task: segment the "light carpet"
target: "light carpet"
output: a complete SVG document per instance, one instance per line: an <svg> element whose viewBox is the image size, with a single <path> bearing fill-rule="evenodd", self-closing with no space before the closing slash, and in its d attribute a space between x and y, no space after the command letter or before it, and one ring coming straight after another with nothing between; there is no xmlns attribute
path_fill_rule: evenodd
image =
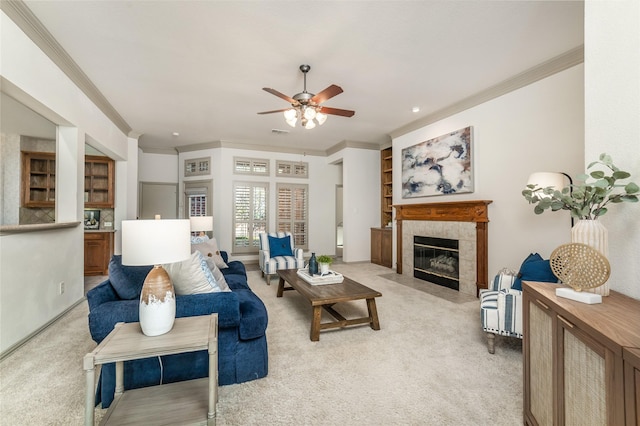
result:
<svg viewBox="0 0 640 426"><path fill-rule="evenodd" d="M220 387L217 425L522 425L522 344L518 339L497 338L495 356L487 352L485 335L480 327L479 302L476 298L444 297L439 292L420 291L405 282L394 282L387 269L370 263L334 264L333 269L383 293L376 301L382 330L374 331L366 325L320 332L320 342L309 341L311 306L294 291L285 292L283 298L276 298L277 278L268 287L258 271L249 271L249 284L265 303L269 313L267 336L269 348L269 375L265 378L246 383ZM83 421L84 391L82 357L94 348L87 329L87 306L84 302L0 363L0 425L81 425ZM366 303L360 301L335 306L345 315L366 315ZM100 418L103 410L98 409L96 418Z"/></svg>

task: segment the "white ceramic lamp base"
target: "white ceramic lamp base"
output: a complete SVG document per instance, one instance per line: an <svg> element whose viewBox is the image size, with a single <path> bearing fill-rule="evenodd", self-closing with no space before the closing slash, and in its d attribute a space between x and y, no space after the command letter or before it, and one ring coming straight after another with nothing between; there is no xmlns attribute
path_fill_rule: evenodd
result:
<svg viewBox="0 0 640 426"><path fill-rule="evenodd" d="M160 265L156 265L149 273L144 282L141 294L139 310L139 319L143 334L150 336L156 336L164 334L171 330L175 321L176 305L174 290L167 272Z"/></svg>
<svg viewBox="0 0 640 426"><path fill-rule="evenodd" d="M577 301L582 303L589 304L595 304L602 303L602 297L600 294L596 294L588 292L579 292L567 287L565 287L556 289L556 294L557 296Z"/></svg>

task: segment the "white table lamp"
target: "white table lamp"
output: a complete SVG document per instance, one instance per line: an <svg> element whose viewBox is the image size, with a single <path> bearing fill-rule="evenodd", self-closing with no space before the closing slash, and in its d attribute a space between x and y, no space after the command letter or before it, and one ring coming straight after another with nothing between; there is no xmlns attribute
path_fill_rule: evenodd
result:
<svg viewBox="0 0 640 426"><path fill-rule="evenodd" d="M200 236L203 236L206 231L213 231L213 216L193 216L189 219L191 223L191 232L198 232Z"/></svg>
<svg viewBox="0 0 640 426"><path fill-rule="evenodd" d="M189 232L190 228L190 220L128 220L122 221L122 265L138 266L155 265L145 279L141 293L139 311L139 320L143 333L148 336L156 336L166 333L172 329L175 318L176 305L174 290L169 276L162 266L163 263L172 263L188 259L191 253Z"/></svg>

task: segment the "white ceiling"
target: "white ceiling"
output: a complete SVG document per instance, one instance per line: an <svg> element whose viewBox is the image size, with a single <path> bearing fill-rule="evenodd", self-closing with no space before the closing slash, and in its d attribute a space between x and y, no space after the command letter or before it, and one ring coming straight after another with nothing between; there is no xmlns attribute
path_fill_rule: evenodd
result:
<svg viewBox="0 0 640 426"><path fill-rule="evenodd" d="M579 1L151 1L39 1L25 0L26 4L135 132L142 134L139 145L145 148L164 148L218 141L324 151L344 140L380 144L388 142L390 132L457 102L583 44L583 3ZM307 78L307 90L315 94L331 84L340 85L345 92L327 101L324 105L357 111L351 119L332 115L323 126L310 130L288 127L281 114L257 115L259 111L287 108L287 102L260 89L267 86L290 96L303 90L303 77L298 68L302 64L312 65ZM290 130L288 135L273 134L272 129ZM413 106L421 107L419 113L412 113Z"/></svg>

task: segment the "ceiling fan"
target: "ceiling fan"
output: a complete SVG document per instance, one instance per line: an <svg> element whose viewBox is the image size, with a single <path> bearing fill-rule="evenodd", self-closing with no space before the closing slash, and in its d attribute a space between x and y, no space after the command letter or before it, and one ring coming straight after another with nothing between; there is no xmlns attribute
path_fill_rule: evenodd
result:
<svg viewBox="0 0 640 426"><path fill-rule="evenodd" d="M322 106L321 104L331 98L343 92L342 88L336 85L331 85L317 94L307 92L306 87L306 76L311 67L303 64L299 67L304 76L304 89L302 93L295 94L292 98L274 89L268 88L262 88L266 91L285 100L291 104L291 108L260 112L257 114L268 114L280 112L284 112L285 120L291 127L295 127L296 121L300 118L302 126L308 129L314 128L317 124L322 125L326 120L327 114L348 117L352 117L355 113L355 111Z"/></svg>

